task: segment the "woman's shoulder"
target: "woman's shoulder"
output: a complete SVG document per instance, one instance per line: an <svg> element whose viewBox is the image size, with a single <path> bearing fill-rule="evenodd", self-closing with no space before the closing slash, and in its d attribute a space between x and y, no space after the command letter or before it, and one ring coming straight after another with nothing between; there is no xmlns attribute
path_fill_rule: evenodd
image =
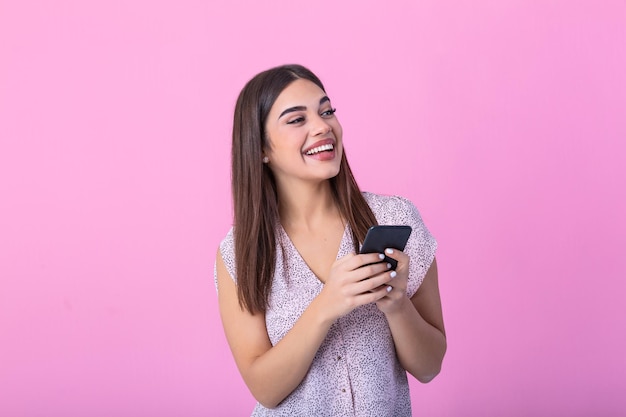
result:
<svg viewBox="0 0 626 417"><path fill-rule="evenodd" d="M413 202L403 196L395 195L387 195L368 192L362 192L364 197L380 224L393 223L400 219L394 219L398 216L402 217L407 216L415 216L417 209ZM392 219L387 218L392 217Z"/></svg>
<svg viewBox="0 0 626 417"><path fill-rule="evenodd" d="M384 204L389 203L394 204L413 204L410 200L402 196L396 195L389 195L364 191L363 190L362 194L368 203L369 204Z"/></svg>

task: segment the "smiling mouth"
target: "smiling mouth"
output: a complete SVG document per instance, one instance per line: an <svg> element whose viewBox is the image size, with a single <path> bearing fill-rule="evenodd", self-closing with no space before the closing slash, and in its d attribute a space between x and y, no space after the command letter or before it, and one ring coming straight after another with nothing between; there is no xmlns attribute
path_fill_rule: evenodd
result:
<svg viewBox="0 0 626 417"><path fill-rule="evenodd" d="M333 151L334 149L334 145L332 144L323 144L325 145L318 146L309 150L304 154L309 155L314 155L323 152L329 151Z"/></svg>

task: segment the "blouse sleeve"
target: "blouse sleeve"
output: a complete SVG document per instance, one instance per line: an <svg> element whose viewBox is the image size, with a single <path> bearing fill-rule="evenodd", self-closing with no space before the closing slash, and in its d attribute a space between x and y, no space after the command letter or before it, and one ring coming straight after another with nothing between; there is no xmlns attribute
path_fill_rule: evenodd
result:
<svg viewBox="0 0 626 417"><path fill-rule="evenodd" d="M410 267L407 291L409 298L414 295L421 284L434 259L437 246L437 242L425 225L417 208L413 203L405 199L409 220L409 224L413 229L406 248L406 252L410 258Z"/></svg>
<svg viewBox="0 0 626 417"><path fill-rule="evenodd" d="M233 229L231 228L225 238L221 241L220 246L220 253L227 269L232 279L236 282L235 260L234 249L234 240ZM218 292L217 275L216 264L214 267L214 278L216 289Z"/></svg>
<svg viewBox="0 0 626 417"><path fill-rule="evenodd" d="M418 210L412 202L404 197L396 196L390 198L381 206L377 217L380 224L386 224L407 225L411 226L412 231L404 251L410 258L408 283L407 288L407 294L410 298L416 293L433 261L437 247L437 242L426 227Z"/></svg>

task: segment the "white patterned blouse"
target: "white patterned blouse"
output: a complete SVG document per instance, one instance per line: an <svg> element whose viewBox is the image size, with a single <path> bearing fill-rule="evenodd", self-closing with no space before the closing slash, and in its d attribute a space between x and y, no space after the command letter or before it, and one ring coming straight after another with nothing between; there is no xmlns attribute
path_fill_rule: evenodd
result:
<svg viewBox="0 0 626 417"><path fill-rule="evenodd" d="M299 386L274 409L268 409L257 403L251 416L361 416L392 417L411 416L411 405L406 371L402 368L396 356L393 340L384 314L373 303L358 308L340 318L333 324L318 351L307 374ZM266 315L266 326L272 345L278 343L292 327L312 300L320 293L324 285L307 266L283 228L279 226L277 234L277 250L274 277ZM408 200L402 197L363 193L379 224L409 224L413 230L404 251L410 258L410 268L407 291L409 297L415 294L434 258L437 243L424 224L416 207ZM231 276L236 281L233 234L231 229L220 245L221 254ZM353 252L351 233L347 226L342 239L337 256L339 258Z"/></svg>

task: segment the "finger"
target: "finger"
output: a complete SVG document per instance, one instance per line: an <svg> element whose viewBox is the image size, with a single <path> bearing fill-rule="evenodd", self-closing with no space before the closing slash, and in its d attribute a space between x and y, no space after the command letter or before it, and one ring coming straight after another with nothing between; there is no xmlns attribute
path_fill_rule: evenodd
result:
<svg viewBox="0 0 626 417"><path fill-rule="evenodd" d="M390 286L390 283L397 274L397 271L388 271L376 275L358 282L354 284L354 289L356 293L369 292L375 292Z"/></svg>
<svg viewBox="0 0 626 417"><path fill-rule="evenodd" d="M358 282L371 279L380 275L390 270L392 264L378 261L380 262L372 264L368 264L357 269L351 272L351 280L354 282Z"/></svg>
<svg viewBox="0 0 626 417"><path fill-rule="evenodd" d="M384 254L360 254L358 255L353 255L346 259L345 257L340 260L336 261L333 267L341 270L350 272L359 270L361 268L368 265L381 263L384 258Z"/></svg>
<svg viewBox="0 0 626 417"><path fill-rule="evenodd" d="M390 248L386 248L384 252L384 254L388 257L396 260L400 262L401 261L409 259L408 255L401 251L396 249Z"/></svg>
<svg viewBox="0 0 626 417"><path fill-rule="evenodd" d="M386 248L384 254L389 258L396 260L398 264L402 264L404 265L408 264L409 258L409 256L403 252L396 249L390 248Z"/></svg>
<svg viewBox="0 0 626 417"><path fill-rule="evenodd" d="M361 294L355 296L357 304L362 305L379 301L380 300L388 295L387 286L381 285L376 288Z"/></svg>
<svg viewBox="0 0 626 417"><path fill-rule="evenodd" d="M383 254L374 253L370 254L357 254L351 253L335 261L334 266L343 269L350 271L356 270L364 265L381 262L380 261L385 258Z"/></svg>
<svg viewBox="0 0 626 417"><path fill-rule="evenodd" d="M381 253L372 253L370 254L361 254L357 255L352 259L350 263L350 267L354 270L358 269L371 264L377 264L384 260L385 255Z"/></svg>
<svg viewBox="0 0 626 417"><path fill-rule="evenodd" d="M350 253L340 258L335 261L335 266L339 266L347 263L357 255L354 253Z"/></svg>
<svg viewBox="0 0 626 417"><path fill-rule="evenodd" d="M386 292L385 296L389 295L395 288L387 283L384 284L376 288L375 290L383 290Z"/></svg>

